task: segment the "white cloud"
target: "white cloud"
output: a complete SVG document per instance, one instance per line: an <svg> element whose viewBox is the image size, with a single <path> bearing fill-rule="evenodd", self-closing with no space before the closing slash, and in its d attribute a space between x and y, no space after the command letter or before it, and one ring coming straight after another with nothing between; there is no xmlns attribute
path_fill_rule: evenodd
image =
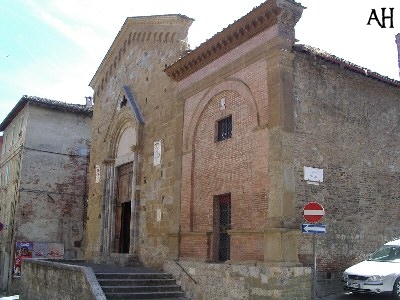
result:
<svg viewBox="0 0 400 300"><path fill-rule="evenodd" d="M91 89L87 86L127 17L136 16L179 13L195 19L189 31L189 43L194 48L252 10L256 6L264 2L263 0L225 0L196 2L184 0L152 0L140 1L124 0L104 1L82 0L26 0L20 9L32 14L43 24L48 25L42 29L44 34L55 31L59 32L60 40L54 40L54 45L41 45L40 41L31 39L22 33L15 32L17 44L0 46L0 54L3 49L24 48L24 60L14 56L12 65L7 72L0 72L0 80L11 88L0 93L0 120L10 111L10 106L3 103L16 103L23 94L82 104L85 97L92 93ZM367 0L359 1L337 0L299 0L306 7L296 29L297 38L303 43L320 48L340 57L393 78L398 78L397 55L394 39L395 33L400 32L400 0ZM366 26L372 8L395 7L395 29L383 29L374 25ZM15 24L13 30L17 30L16 25L21 22L28 24L28 19L22 19L19 13L11 11ZM16 99L9 99L11 93L17 93ZM70 45L64 44L65 40L69 41Z"/></svg>
<svg viewBox="0 0 400 300"><path fill-rule="evenodd" d="M354 1L342 0L330 1L332 0L304 0L300 2L306 7L296 29L297 38L303 43L320 48L335 55L392 78L398 79L397 52L395 41L395 37L396 33L400 32L400 1L396 0L382 0L378 2L373 0ZM381 7L394 7L394 28L389 28L389 22L385 29L378 26L375 22L371 22L371 25L367 25L372 9L376 9L377 13L381 17Z"/></svg>
<svg viewBox="0 0 400 300"><path fill-rule="evenodd" d="M63 8L70 7L73 5L67 5L63 7L50 5L48 6L44 6L33 1L29 1L28 3L38 19L48 24L51 28L56 30L69 39L88 53L93 52L93 46L100 44L104 44L103 40L104 36L102 33L104 28L99 28L89 23L87 19L83 18L83 16L78 14L75 16L68 14L71 11L67 9L63 10ZM78 5L74 8L79 12ZM70 1L64 1L65 3L70 4ZM93 21L93 18L89 19Z"/></svg>

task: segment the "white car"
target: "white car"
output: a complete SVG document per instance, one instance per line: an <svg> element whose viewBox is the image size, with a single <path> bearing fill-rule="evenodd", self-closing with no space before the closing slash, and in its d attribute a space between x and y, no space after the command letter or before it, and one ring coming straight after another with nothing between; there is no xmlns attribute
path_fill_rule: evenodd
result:
<svg viewBox="0 0 400 300"><path fill-rule="evenodd" d="M342 278L345 290L355 293L376 293L391 292L398 299L400 299L400 239L398 239L393 241L386 243L371 255L368 260L364 261L352 266L344 271Z"/></svg>

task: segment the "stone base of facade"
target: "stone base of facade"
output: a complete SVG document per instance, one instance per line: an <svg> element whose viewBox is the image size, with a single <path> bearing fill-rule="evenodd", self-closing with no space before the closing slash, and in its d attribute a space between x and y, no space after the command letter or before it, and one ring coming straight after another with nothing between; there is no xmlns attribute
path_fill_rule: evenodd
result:
<svg viewBox="0 0 400 300"><path fill-rule="evenodd" d="M21 291L21 277L12 277L12 278L9 282L8 289L6 292L7 295L19 295Z"/></svg>
<svg viewBox="0 0 400 300"><path fill-rule="evenodd" d="M164 271L172 274L190 299L197 300L224 299L228 300L241 299L296 299L307 300L311 299L311 292L312 272L311 268L292 265L274 263L272 264L258 262L250 264L216 263L208 263L184 260L167 260L164 265Z"/></svg>
<svg viewBox="0 0 400 300"><path fill-rule="evenodd" d="M323 297L336 294L343 293L343 287L342 276L343 272L317 272L317 287L316 292L318 297Z"/></svg>

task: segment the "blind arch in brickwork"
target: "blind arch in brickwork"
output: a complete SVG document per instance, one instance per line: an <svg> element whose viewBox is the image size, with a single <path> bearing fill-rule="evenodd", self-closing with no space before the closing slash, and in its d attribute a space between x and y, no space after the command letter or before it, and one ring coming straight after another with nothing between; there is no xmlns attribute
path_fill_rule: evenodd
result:
<svg viewBox="0 0 400 300"><path fill-rule="evenodd" d="M184 134L184 151L192 151L192 146L193 138L201 115L204 110L211 99L216 95L224 91L230 90L236 92L244 98L248 102L251 113L253 117L254 123L254 127L258 127L260 126L258 109L256 101L249 87L243 82L239 80L227 80L216 85L210 88L201 99L197 105L187 130Z"/></svg>

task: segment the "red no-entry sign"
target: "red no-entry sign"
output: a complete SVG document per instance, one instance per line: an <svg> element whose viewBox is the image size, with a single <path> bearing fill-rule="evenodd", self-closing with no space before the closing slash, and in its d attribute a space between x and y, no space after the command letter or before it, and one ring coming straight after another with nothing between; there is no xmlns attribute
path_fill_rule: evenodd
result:
<svg viewBox="0 0 400 300"><path fill-rule="evenodd" d="M304 206L303 212L303 216L306 221L310 223L316 223L320 221L323 217L325 213L324 209L322 205L316 202L310 202Z"/></svg>

